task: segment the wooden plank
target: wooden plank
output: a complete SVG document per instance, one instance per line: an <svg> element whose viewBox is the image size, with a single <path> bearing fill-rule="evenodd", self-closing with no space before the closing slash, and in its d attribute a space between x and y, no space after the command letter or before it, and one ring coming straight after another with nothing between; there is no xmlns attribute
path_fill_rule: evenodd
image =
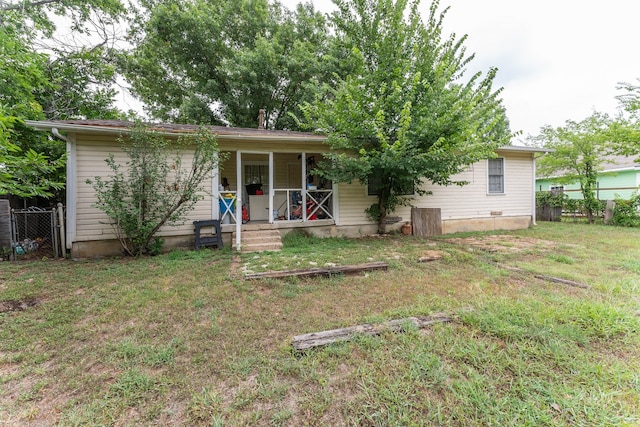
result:
<svg viewBox="0 0 640 427"><path fill-rule="evenodd" d="M0 248L4 248L8 251L11 247L11 211L10 204L9 200L2 199L0 202Z"/></svg>
<svg viewBox="0 0 640 427"><path fill-rule="evenodd" d="M438 235L442 235L441 208L411 208L411 214L413 231L413 235L421 237L426 237Z"/></svg>
<svg viewBox="0 0 640 427"><path fill-rule="evenodd" d="M338 274L353 274L365 271L388 270L388 265L383 262L373 262L364 264L340 266L316 268L279 271L272 271L248 274L244 276L244 280L252 280L270 278L301 277L316 277L321 276L326 277Z"/></svg>
<svg viewBox="0 0 640 427"><path fill-rule="evenodd" d="M379 325L364 324L350 327L311 333L294 336L293 341L293 346L296 351L301 351L341 341L348 341L361 334L376 336L386 331L397 332L401 332L406 331L408 327L424 328L437 323L450 322L453 320L451 316L443 313L439 313L426 317L411 317L402 319L392 320Z"/></svg>
<svg viewBox="0 0 640 427"><path fill-rule="evenodd" d="M559 283L579 288L586 289L590 287L586 284L566 279L556 277L533 273L519 268L503 264L497 263L496 265L501 268L503 268L512 271L531 274L536 278L550 282Z"/></svg>
<svg viewBox="0 0 640 427"><path fill-rule="evenodd" d="M433 261L438 260L443 258L443 254L441 252L437 251L431 251L431 250L426 252L423 256L419 257L417 262L420 263L424 263Z"/></svg>
<svg viewBox="0 0 640 427"><path fill-rule="evenodd" d="M574 287L576 287L586 289L590 287L588 285L583 283L577 282L571 280L565 279L549 276L544 275L534 274L534 277L547 281L552 282L564 284Z"/></svg>
<svg viewBox="0 0 640 427"><path fill-rule="evenodd" d="M604 217L604 224L610 225L613 221L613 219L615 208L615 201L611 200L606 200L606 205Z"/></svg>

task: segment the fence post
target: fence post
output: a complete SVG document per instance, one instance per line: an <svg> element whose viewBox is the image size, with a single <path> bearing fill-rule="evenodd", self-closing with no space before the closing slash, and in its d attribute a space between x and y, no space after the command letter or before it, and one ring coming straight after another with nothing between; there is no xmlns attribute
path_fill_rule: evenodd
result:
<svg viewBox="0 0 640 427"><path fill-rule="evenodd" d="M11 210L9 200L0 200L0 249L2 249L2 257L9 257L12 246L11 219Z"/></svg>
<svg viewBox="0 0 640 427"><path fill-rule="evenodd" d="M53 246L53 250L54 258L59 258L59 242L57 228L57 220L56 209L54 208L50 210L51 217L50 215L51 221L51 237Z"/></svg>
<svg viewBox="0 0 640 427"><path fill-rule="evenodd" d="M58 223L60 240L61 252L62 257L64 258L66 253L66 236L65 225L64 208L62 203L58 203L57 206Z"/></svg>

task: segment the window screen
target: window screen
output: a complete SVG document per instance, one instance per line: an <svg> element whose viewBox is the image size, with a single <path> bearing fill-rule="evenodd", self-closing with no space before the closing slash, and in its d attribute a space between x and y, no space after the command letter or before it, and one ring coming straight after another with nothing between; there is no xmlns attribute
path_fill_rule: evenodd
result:
<svg viewBox="0 0 640 427"><path fill-rule="evenodd" d="M495 159L489 159L488 162L489 171L488 172L488 193L504 193L504 158L497 158Z"/></svg>

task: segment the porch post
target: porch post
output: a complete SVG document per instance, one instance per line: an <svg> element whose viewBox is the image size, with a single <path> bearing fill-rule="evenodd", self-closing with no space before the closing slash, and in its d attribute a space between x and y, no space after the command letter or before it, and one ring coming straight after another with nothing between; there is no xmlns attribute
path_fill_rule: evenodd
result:
<svg viewBox="0 0 640 427"><path fill-rule="evenodd" d="M274 171L274 154L271 150L269 153L269 182L270 186L269 191L269 196L268 221L271 225L274 221L273 214L273 200L275 192Z"/></svg>
<svg viewBox="0 0 640 427"><path fill-rule="evenodd" d="M212 199L211 218L219 218L219 199L220 195L219 188L219 183L220 169L218 164L217 168L212 171L212 178L211 182L212 188L212 195L213 195ZM218 158L218 154L215 154L215 157Z"/></svg>
<svg viewBox="0 0 640 427"><path fill-rule="evenodd" d="M236 156L236 173L237 175L236 180L237 184L236 199L235 218L236 226L236 250L241 252L241 236L242 214L242 198L243 194L242 175L242 169L241 171L242 164L241 159L242 155L242 151L237 151Z"/></svg>
<svg viewBox="0 0 640 427"><path fill-rule="evenodd" d="M307 182L306 159L306 152L301 153L302 169L302 188L301 192L302 200L302 205L301 209L303 222L307 222L306 211L306 201L307 195L306 197Z"/></svg>

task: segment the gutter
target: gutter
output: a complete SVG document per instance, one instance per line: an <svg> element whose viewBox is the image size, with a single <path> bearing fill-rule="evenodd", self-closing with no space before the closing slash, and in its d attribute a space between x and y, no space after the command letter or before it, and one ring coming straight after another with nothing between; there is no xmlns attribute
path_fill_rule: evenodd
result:
<svg viewBox="0 0 640 427"><path fill-rule="evenodd" d="M118 135L131 132L131 128L119 127L111 127L88 125L81 125L55 122L26 120L25 123L37 130L49 130L53 132L53 129L58 129L74 133L84 133ZM230 134L213 132L219 140L227 140L232 141L236 140L253 141L274 141L321 142L325 141L327 137L323 135L304 134L288 135L282 133L271 135L260 134L256 135L249 133L236 132L230 131ZM185 131L177 131L153 130L157 133L166 136L173 136L186 135L190 133ZM61 134L61 139L65 140Z"/></svg>

